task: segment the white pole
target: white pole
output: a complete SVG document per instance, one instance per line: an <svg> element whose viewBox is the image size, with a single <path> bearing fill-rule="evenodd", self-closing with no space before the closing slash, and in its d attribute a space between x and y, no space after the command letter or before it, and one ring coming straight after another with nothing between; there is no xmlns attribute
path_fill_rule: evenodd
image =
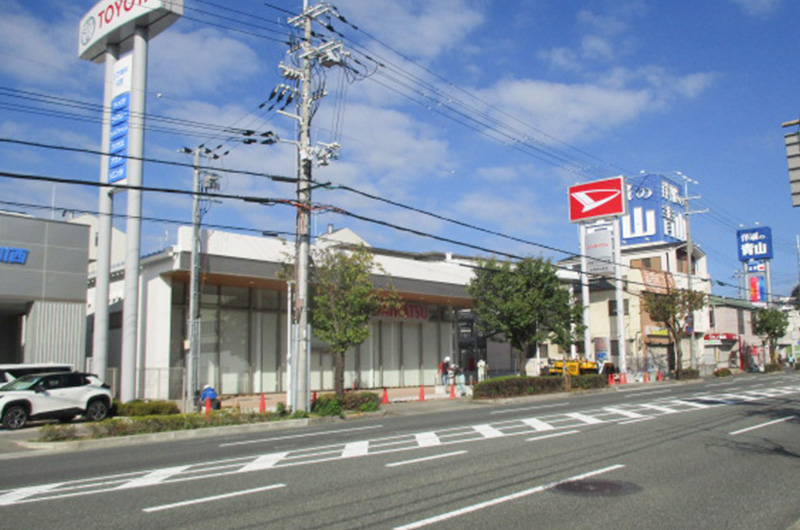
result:
<svg viewBox="0 0 800 530"><path fill-rule="evenodd" d="M109 295L113 202L112 188L104 186L98 189L98 216L95 287L95 300L92 371L105 381L107 374L109 311ZM115 44L106 47L105 60L104 104L101 137L102 152L109 150L111 105L113 94L114 67L118 56L118 48ZM100 159L101 167L100 179L103 184L108 183L108 156L102 155Z"/></svg>
<svg viewBox="0 0 800 530"><path fill-rule="evenodd" d="M125 275L125 295L123 309L123 335L121 369L121 400L126 403L136 398L136 365L139 301L140 246L142 202L140 190L130 189L127 195L127 221ZM144 130L146 103L146 81L147 73L148 31L146 27L137 27L133 36L133 68L131 100L129 148L127 183L131 186L141 186L143 181Z"/></svg>
<svg viewBox="0 0 800 530"><path fill-rule="evenodd" d="M617 325L618 346L619 360L619 373L627 373L625 331L625 322L623 290L622 265L620 226L619 217L615 217L613 222L614 244L615 280L616 287Z"/></svg>
<svg viewBox="0 0 800 530"><path fill-rule="evenodd" d="M588 261L586 253L586 234L587 232L585 223L579 223L580 250L581 254L581 272L580 276L583 311L583 325L585 326L584 337L584 348L585 356L587 361L596 361L595 353L592 348L591 332L590 325L590 297L589 278L587 273Z"/></svg>

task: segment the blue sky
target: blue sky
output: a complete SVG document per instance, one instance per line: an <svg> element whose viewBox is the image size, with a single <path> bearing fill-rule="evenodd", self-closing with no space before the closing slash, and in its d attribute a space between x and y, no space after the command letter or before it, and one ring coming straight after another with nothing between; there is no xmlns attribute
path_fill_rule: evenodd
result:
<svg viewBox="0 0 800 530"><path fill-rule="evenodd" d="M736 286L737 259L735 233L738 226L770 225L775 241L773 291L788 295L798 278L795 238L799 213L791 205L781 123L800 117L800 63L796 34L800 5L793 0L554 1L546 0L341 0L334 5L358 30L334 19L355 59L372 66L356 79L343 77L341 70L327 70L327 92L314 119L314 140L342 144L341 159L314 171L315 179L346 186L521 239L572 252L578 249L577 229L567 221L567 186L606 176L682 172L701 183L691 186L692 208L710 211L692 216L692 238L707 252L712 278ZM285 12L301 10L302 0L255 1L185 0L185 17L150 43L147 113L219 126L272 130L286 140L295 136L292 120L257 107L283 79L276 65L287 60ZM95 1L0 0L0 137L92 149L101 147L97 110L79 110L74 104L101 104L103 67L77 59L78 22ZM565 254L471 230L344 191L319 190L313 199L357 214L500 252L562 258ZM293 176L295 155L292 145L250 146L225 142L226 134L199 134L180 126L146 132L146 157L190 163L177 149L205 143L231 150L218 167ZM99 163L95 156L0 143L0 171L91 180L99 179ZM66 209L97 209L95 189L0 179L0 198L7 209L36 211L19 204L55 206L57 217ZM421 251L435 250L474 254L474 250L322 211L314 217L314 232L323 232L329 223L355 230L374 246ZM212 206L206 221L260 231L293 232L294 212L286 206L259 206L227 201ZM294 187L253 176L230 174L221 181L225 193L291 198ZM146 193L143 216L190 220L191 206L188 198ZM146 163L145 185L191 188L191 170ZM175 238L175 224L144 221L142 252L154 251ZM715 286L715 293L736 297L736 288ZM49 96L64 98L55 107L42 101ZM124 213L125 201L116 199L115 212ZM384 64L376 68L364 54Z"/></svg>

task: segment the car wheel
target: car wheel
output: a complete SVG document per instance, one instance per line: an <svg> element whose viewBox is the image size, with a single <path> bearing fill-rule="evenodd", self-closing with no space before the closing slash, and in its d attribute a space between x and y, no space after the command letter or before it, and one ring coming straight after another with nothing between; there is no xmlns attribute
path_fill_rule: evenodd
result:
<svg viewBox="0 0 800 530"><path fill-rule="evenodd" d="M98 421L102 420L107 417L109 408L105 402L101 400L97 399L90 402L87 407L85 415L86 418L92 421Z"/></svg>
<svg viewBox="0 0 800 530"><path fill-rule="evenodd" d="M13 405L6 409L4 416L3 414L2 422L4 427L9 430L14 430L22 428L26 424L28 417L27 409L20 405Z"/></svg>

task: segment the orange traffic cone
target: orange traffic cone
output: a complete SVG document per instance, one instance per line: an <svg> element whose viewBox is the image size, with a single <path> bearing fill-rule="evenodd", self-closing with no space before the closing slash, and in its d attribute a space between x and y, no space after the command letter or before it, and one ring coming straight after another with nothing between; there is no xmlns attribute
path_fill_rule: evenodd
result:
<svg viewBox="0 0 800 530"><path fill-rule="evenodd" d="M663 381L663 376L659 369L659 371L658 370L657 375L656 380L659 381Z"/></svg>
<svg viewBox="0 0 800 530"><path fill-rule="evenodd" d="M422 402L425 401L425 392L424 385L421 385L420 387L419 400L420 401Z"/></svg>
<svg viewBox="0 0 800 530"><path fill-rule="evenodd" d="M627 384L627 375L626 373L622 373L621 375L620 373L620 384Z"/></svg>
<svg viewBox="0 0 800 530"><path fill-rule="evenodd" d="M206 398L205 403L205 413L207 416L210 415L211 409L211 398Z"/></svg>
<svg viewBox="0 0 800 530"><path fill-rule="evenodd" d="M266 411L265 395L262 392L260 395L259 408L259 412L263 415Z"/></svg>
<svg viewBox="0 0 800 530"><path fill-rule="evenodd" d="M608 384L609 386L613 386L615 382L614 379L614 374L610 373L609 372L608 379Z"/></svg>
<svg viewBox="0 0 800 530"><path fill-rule="evenodd" d="M643 377L643 381L644 383L648 383L649 381L649 374L648 372L644 372Z"/></svg>
<svg viewBox="0 0 800 530"><path fill-rule="evenodd" d="M455 387L456 386L451 384L450 387L450 396L449 394L450 399L456 399Z"/></svg>
<svg viewBox="0 0 800 530"><path fill-rule="evenodd" d="M382 399L381 404L389 404L388 391L386 387L384 387L384 391Z"/></svg>

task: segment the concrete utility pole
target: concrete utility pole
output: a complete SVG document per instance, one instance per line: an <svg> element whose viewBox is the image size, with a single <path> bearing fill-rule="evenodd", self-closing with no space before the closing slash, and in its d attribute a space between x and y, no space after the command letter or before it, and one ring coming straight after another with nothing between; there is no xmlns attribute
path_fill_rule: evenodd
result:
<svg viewBox="0 0 800 530"><path fill-rule="evenodd" d="M199 228L200 222L200 182L201 178L199 166L200 162L200 147L194 150L193 173L193 220L190 279L190 290L188 324L189 340L189 348L186 365L187 374L186 400L188 405L194 402L194 397L199 388L200 320L199 288L200 254Z"/></svg>
<svg viewBox="0 0 800 530"><path fill-rule="evenodd" d="M295 410L309 411L310 407L310 354L311 332L309 317L309 300L310 230L312 163L316 156L327 163L328 158L337 158L338 144L327 145L321 149L312 147L310 133L312 113L311 108L315 100L324 96L324 90L317 91L312 95L312 68L315 63L327 68L341 63L340 53L341 43L328 41L318 47L312 46L312 24L315 19L327 13L338 15L333 7L323 3L309 8L308 0L304 0L302 14L288 19L289 23L302 30L303 36L300 52L301 69L294 69L281 65L284 75L290 79L298 80L300 84L299 116L290 116L299 122L298 143L298 168L295 271L295 297L292 317L296 327L296 346L291 357L290 381L297 383L290 389L294 394L289 401L295 403Z"/></svg>
<svg viewBox="0 0 800 530"><path fill-rule="evenodd" d="M688 184L690 182L698 186L699 182L690 178L679 172L676 173L684 180L684 209L687 249L687 290L693 291L693 243L691 238L690 223L690 215L697 213L704 213L709 210L695 211L689 211L689 204L690 200L699 199L701 196L690 197L688 193ZM695 335L695 323L694 312L691 313L691 333L689 334L690 352L690 365L692 369L697 369L698 365L694 335Z"/></svg>

